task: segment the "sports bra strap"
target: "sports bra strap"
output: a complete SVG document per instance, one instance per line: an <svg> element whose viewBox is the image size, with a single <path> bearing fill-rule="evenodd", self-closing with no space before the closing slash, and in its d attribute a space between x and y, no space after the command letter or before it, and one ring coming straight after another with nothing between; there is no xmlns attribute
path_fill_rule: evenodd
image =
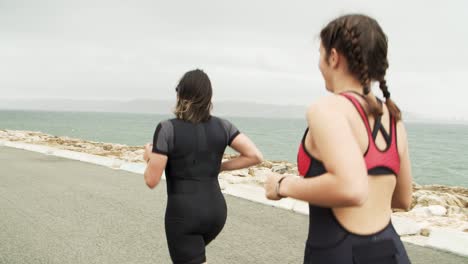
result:
<svg viewBox="0 0 468 264"><path fill-rule="evenodd" d="M368 132L369 138L372 134L372 133L368 119L366 114L362 106L358 100L349 94L343 93L339 95L341 95L350 100L353 105L354 105L361 117L364 122Z"/></svg>

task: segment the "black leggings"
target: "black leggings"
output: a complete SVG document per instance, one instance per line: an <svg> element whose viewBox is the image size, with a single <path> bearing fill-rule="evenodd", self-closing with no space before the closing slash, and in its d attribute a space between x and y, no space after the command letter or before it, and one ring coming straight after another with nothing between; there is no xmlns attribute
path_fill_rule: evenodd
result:
<svg viewBox="0 0 468 264"><path fill-rule="evenodd" d="M385 229L373 235L363 236L348 233L343 239L333 246L322 248L307 245L305 251L304 264L392 264L409 264L410 262L405 249L398 235L394 229L391 222Z"/></svg>
<svg viewBox="0 0 468 264"><path fill-rule="evenodd" d="M165 224L166 236L170 254L172 261L177 264L199 264L206 261L205 251L205 247L220 233L224 226L227 215L227 209L225 200L218 186L217 188L202 188L193 193L187 192L169 193L165 219Z"/></svg>

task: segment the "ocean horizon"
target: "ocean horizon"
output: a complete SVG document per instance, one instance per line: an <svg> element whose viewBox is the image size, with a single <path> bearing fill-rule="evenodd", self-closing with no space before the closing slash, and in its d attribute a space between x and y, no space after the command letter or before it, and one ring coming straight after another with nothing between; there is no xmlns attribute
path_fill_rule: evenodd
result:
<svg viewBox="0 0 468 264"><path fill-rule="evenodd" d="M141 146L152 141L155 126L161 121L173 117L168 115L142 113L85 112L36 111L26 110L0 110L0 129L37 131L58 136L64 136L86 140L129 145L134 146ZM405 123L407 127L414 181L420 184L436 184L468 187L468 124L458 123L432 123L425 121L410 121ZM266 160L283 160L295 163L298 146L307 125L304 118L240 117L221 115L219 116L230 120L242 132L249 136L264 154Z"/></svg>

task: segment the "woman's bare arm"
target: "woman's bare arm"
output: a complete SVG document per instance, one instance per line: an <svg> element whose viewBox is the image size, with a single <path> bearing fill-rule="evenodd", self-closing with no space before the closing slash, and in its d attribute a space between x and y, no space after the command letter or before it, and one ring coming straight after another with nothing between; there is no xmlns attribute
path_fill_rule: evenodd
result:
<svg viewBox="0 0 468 264"><path fill-rule="evenodd" d="M327 171L328 172L317 177L307 178L301 178L289 177L283 180L280 186L280 194L286 196L305 201L315 205L328 207L357 206L363 204L367 198L368 192L368 186L367 171L362 154L356 139L353 134L351 126L347 118L343 113L349 107L343 99L333 96L327 98L310 107L307 114L307 118L309 126L309 132L308 141L312 138Z"/></svg>
<svg viewBox="0 0 468 264"><path fill-rule="evenodd" d="M244 134L240 134L235 137L230 146L240 154L240 156L230 160L222 163L221 167L221 171L225 171L241 169L261 163L263 160L263 156L262 154L251 140Z"/></svg>
<svg viewBox="0 0 468 264"><path fill-rule="evenodd" d="M159 183L166 166L168 158L166 155L161 154L152 152L152 144L145 145L145 152L144 159L147 160L147 165L146 169L144 173L144 178L146 183L148 187L152 189L156 187Z"/></svg>
<svg viewBox="0 0 468 264"><path fill-rule="evenodd" d="M394 192L392 198L392 208L397 208L407 210L410 208L412 201L412 177L411 164L410 160L409 153L406 130L402 122L399 122L397 126L397 132L398 130L397 139L399 144L400 166L400 172L397 176L397 181Z"/></svg>

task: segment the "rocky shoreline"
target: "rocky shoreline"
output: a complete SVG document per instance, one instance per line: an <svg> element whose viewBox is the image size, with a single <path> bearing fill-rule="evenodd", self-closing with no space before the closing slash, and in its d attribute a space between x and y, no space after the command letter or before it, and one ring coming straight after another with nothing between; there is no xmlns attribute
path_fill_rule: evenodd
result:
<svg viewBox="0 0 468 264"><path fill-rule="evenodd" d="M413 183L413 200L410 211L406 212L399 211L395 211L394 215L408 219L415 228L408 235L416 235L429 236L433 229L442 228L449 228L468 233L468 188L437 185L427 185L423 186ZM5 130L0 129L0 140L33 144L40 145L78 152L113 158L133 163L143 163L142 155L144 150L142 146L128 146L120 144L114 144L90 141L66 137L59 137L38 132L27 131ZM288 175L298 176L296 164L283 161L264 161L262 164L248 169L220 173L220 180L221 186L228 184L238 184L262 186L267 175L273 172ZM224 157L225 160L235 157L235 155L226 154Z"/></svg>

